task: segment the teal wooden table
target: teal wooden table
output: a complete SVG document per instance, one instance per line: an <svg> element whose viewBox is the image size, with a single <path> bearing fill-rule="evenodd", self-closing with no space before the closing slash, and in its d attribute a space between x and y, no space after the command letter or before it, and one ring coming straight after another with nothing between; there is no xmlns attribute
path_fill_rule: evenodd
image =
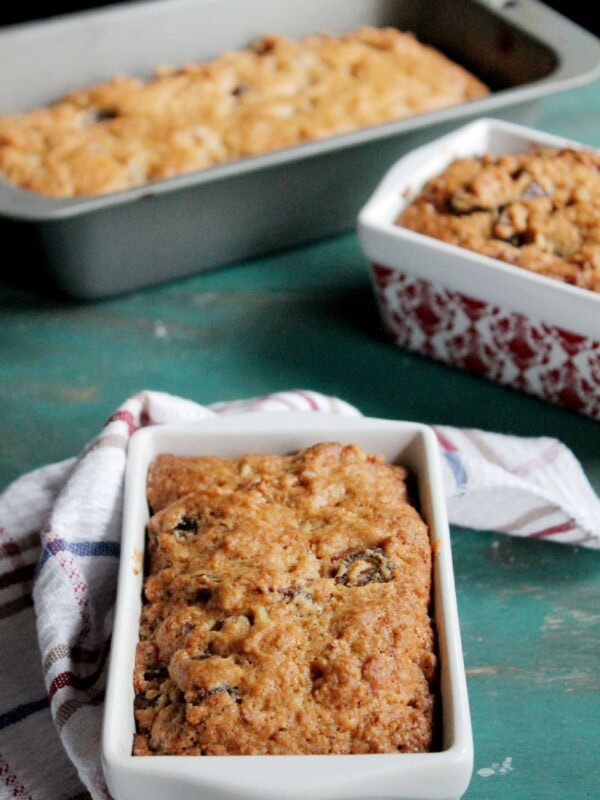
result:
<svg viewBox="0 0 600 800"><path fill-rule="evenodd" d="M26 470L76 454L123 399L143 388L167 391L205 403L260 394L286 388L310 388L344 398L369 415L489 429L529 436L550 435L560 438L577 454L594 487L600 493L600 427L593 421L468 374L399 350L384 339L365 267L354 233L295 250L119 298L87 305L68 304L23 291L0 287L0 402L3 445L0 452L0 489ZM474 777L466 797L472 800L581 800L600 797L600 553L487 533L453 529L453 543L460 615L473 718L476 752ZM600 82L541 103L534 123L540 128L600 147Z"/></svg>

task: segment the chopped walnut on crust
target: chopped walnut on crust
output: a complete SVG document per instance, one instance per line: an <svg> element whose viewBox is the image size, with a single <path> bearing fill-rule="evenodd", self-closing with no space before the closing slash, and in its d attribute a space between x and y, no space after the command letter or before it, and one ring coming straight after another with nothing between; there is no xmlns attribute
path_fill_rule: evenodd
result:
<svg viewBox="0 0 600 800"><path fill-rule="evenodd" d="M419 194L399 215L397 225L585 289L600 291L600 155L590 150L535 148L525 153L457 159L442 174L431 179Z"/></svg>
<svg viewBox="0 0 600 800"><path fill-rule="evenodd" d="M356 447L324 442L289 455L247 455L237 458L159 456L149 469L148 496L153 515L148 525L148 566L134 680L136 729L133 754L271 754L425 752L433 746L437 672L431 612L431 547L427 527L406 496L406 471Z"/></svg>

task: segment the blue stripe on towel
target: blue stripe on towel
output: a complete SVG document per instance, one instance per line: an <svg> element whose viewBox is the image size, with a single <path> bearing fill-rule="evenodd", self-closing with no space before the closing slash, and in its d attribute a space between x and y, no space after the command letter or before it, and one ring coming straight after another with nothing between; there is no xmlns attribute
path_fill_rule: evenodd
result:
<svg viewBox="0 0 600 800"><path fill-rule="evenodd" d="M466 489L468 482L468 476L459 455L455 452L450 451L446 451L442 453L449 466L455 481L455 491L454 496L461 496L465 494Z"/></svg>
<svg viewBox="0 0 600 800"><path fill-rule="evenodd" d="M37 571L38 575L50 558L60 552L66 551L76 556L87 557L99 556L104 557L118 557L120 553L120 543L116 541L98 542L90 541L72 542L62 539L54 539L45 546L39 561Z"/></svg>
<svg viewBox="0 0 600 800"><path fill-rule="evenodd" d="M0 715L0 730L18 722L39 711L49 706L49 699L45 697L38 700L20 705Z"/></svg>

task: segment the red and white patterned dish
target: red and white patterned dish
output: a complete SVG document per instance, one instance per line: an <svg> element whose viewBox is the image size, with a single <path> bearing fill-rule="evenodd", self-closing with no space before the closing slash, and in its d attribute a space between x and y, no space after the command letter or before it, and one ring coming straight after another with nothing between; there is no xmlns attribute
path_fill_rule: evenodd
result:
<svg viewBox="0 0 600 800"><path fill-rule="evenodd" d="M410 153L389 171L358 217L360 243L371 264L374 287L385 326L396 344L600 419L600 294L566 284L401 228L394 223L399 213L428 179L443 171L455 158L486 153L521 152L534 145L561 146L584 146L548 134L497 120L481 119Z"/></svg>

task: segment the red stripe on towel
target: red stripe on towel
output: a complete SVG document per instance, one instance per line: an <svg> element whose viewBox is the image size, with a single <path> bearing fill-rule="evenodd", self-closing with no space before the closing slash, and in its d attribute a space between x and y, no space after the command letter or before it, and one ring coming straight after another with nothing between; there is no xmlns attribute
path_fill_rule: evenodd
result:
<svg viewBox="0 0 600 800"><path fill-rule="evenodd" d="M295 390L291 393L296 395L305 399L309 405L313 410L319 410L320 408L319 404L316 401L310 394L302 390Z"/></svg>
<svg viewBox="0 0 600 800"><path fill-rule="evenodd" d="M446 451L455 452L458 448L445 436L438 430L434 427L434 432L439 442Z"/></svg>
<svg viewBox="0 0 600 800"><path fill-rule="evenodd" d="M544 538L544 537L559 533L567 532L575 528L575 523L571 521L535 532L527 535L527 538Z"/></svg>
<svg viewBox="0 0 600 800"><path fill-rule="evenodd" d="M132 413L126 410L120 410L116 412L108 419L107 424L111 422L118 421L122 421L126 423L130 434L133 434L137 427Z"/></svg>
<svg viewBox="0 0 600 800"><path fill-rule="evenodd" d="M12 585L23 582L28 582L33 579L35 571L35 564L30 564L21 566L9 572L0 575L0 590Z"/></svg>
<svg viewBox="0 0 600 800"><path fill-rule="evenodd" d="M8 764L4 758L0 757L0 784L5 786L11 793L3 796L14 798L19 798L27 800L32 800L32 797L22 784L20 782L17 776L11 770Z"/></svg>
<svg viewBox="0 0 600 800"><path fill-rule="evenodd" d="M60 673L54 678L48 691L48 697L50 702L59 690L69 686L79 690L89 690L98 680L102 673L108 654L110 646L110 637L104 644L100 652L95 669L90 674L83 676L74 674L71 670L67 670Z"/></svg>

